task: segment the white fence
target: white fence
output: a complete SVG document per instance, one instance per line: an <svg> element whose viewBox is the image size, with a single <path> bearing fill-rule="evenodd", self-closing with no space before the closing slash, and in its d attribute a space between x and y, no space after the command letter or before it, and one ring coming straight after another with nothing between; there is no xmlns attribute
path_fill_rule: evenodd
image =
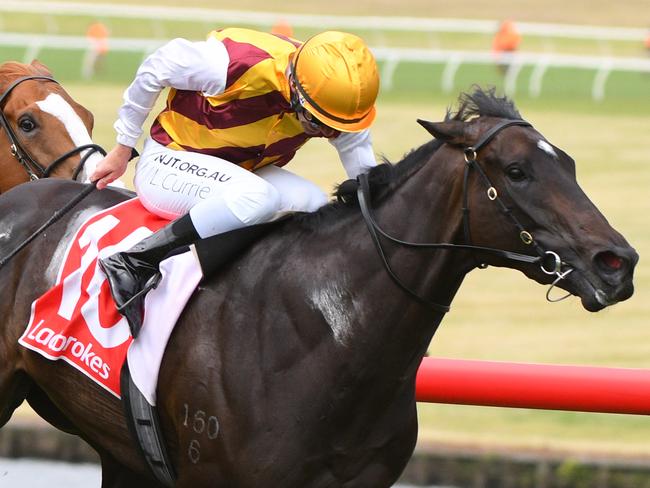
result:
<svg viewBox="0 0 650 488"><path fill-rule="evenodd" d="M90 2L83 3L36 0L0 0L0 12L12 12L35 13L47 16L51 19L49 26L51 33L56 33L56 16L90 16L98 18L129 18L150 21L166 20L203 22L218 25L242 24L269 28L279 20L284 20L293 26L320 29L330 29L334 28L390 31L435 32L459 32L493 34L499 22L494 20L443 19L412 17L347 16L294 14L208 9L184 7L162 7L135 5L120 5ZM642 28L601 27L579 25L518 22L517 26L523 35L616 41L637 41L641 44L648 32Z"/></svg>
<svg viewBox="0 0 650 488"><path fill-rule="evenodd" d="M400 62L440 63L445 65L442 76L442 87L445 92L453 90L455 75L463 63L482 64L494 64L498 62L508 66L505 77L505 92L512 96L515 92L518 77L523 67L533 66L528 88L529 94L534 97L541 95L543 78L549 68L574 68L595 71L591 91L592 99L603 100L607 80L612 70L650 73L650 59L580 56L554 54L518 52L510 54L501 54L497 60L492 52L463 51L387 48L376 48L372 50L377 58L385 62L382 74L382 88L388 90L392 88L393 75Z"/></svg>
<svg viewBox="0 0 650 488"><path fill-rule="evenodd" d="M636 58L595 57L537 53L518 52L507 56L502 55L498 61L508 65L505 80L505 90L510 96L514 95L518 77L522 69L528 66L533 68L528 87L529 94L534 97L539 96L542 90L543 78L548 69L553 67L585 69L594 71L591 93L595 101L604 98L606 83L609 75L613 70L650 73L650 59ZM444 91L449 92L453 90L456 73L462 64L466 63L491 65L497 61L492 52L466 51L449 51L422 49L375 47L371 49L378 60L382 62L382 90L390 91L393 86L393 76L401 62L406 62L444 65L441 84ZM25 48L23 61L28 62L37 57L41 48L53 48L77 50L85 50L85 56L79 70L83 77L87 76L93 48L85 37L46 35L0 33L0 46L7 46ZM126 39L110 38L110 50L141 53L143 57L162 44L162 40Z"/></svg>
<svg viewBox="0 0 650 488"><path fill-rule="evenodd" d="M0 14L29 13L46 16L49 35L0 33L0 46L24 47L24 61L34 59L43 47L87 50L80 67L81 75L87 77L92 60L92 50L85 37L54 35L58 31L57 16L89 16L102 19L140 19L155 24L161 21L192 21L216 25L249 25L268 28L282 19L295 27L322 29L327 28L358 29L384 31L425 32L459 32L493 34L498 21L399 17L309 15L210 9L145 6L34 0L0 0ZM650 59L607 56L577 56L548 53L519 52L503 56L498 60L508 66L505 78L505 90L510 96L514 94L522 67L533 67L528 86L529 95L537 97L542 91L544 77L549 68L575 68L594 71L590 95L598 101L604 97L607 80L613 70L650 73ZM394 74L402 62L444 64L441 85L445 92L452 91L457 72L464 63L493 64L497 61L492 53L483 51L458 51L430 49L399 48L375 46L373 50L378 60L383 61L382 84L384 90L392 90ZM645 29L531 23L519 22L518 27L523 35L611 41L637 41L640 45L647 33ZM110 48L114 51L140 52L144 56L163 43L160 39L144 39L110 38ZM5 22L5 31L11 27Z"/></svg>

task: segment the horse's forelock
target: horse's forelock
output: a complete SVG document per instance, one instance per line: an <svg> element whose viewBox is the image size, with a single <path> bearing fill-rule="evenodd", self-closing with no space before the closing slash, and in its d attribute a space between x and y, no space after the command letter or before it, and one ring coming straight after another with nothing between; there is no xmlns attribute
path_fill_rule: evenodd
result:
<svg viewBox="0 0 650 488"><path fill-rule="evenodd" d="M51 76L51 73L45 65L35 59L31 64L26 64L14 61L8 61L0 65L0 85L3 91L12 82L20 77L29 76Z"/></svg>

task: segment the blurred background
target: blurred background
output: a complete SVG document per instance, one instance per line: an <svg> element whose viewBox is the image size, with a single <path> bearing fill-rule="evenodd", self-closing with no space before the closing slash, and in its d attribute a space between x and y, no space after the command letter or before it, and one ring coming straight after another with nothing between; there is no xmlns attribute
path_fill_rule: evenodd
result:
<svg viewBox="0 0 650 488"><path fill-rule="evenodd" d="M650 3L646 0L605 1L525 0L444 2L439 0L369 1L330 0L326 2L239 0L236 4L204 0L184 0L182 8L173 0L114 0L110 3L6 0L0 1L0 60L43 61L74 98L95 113L94 141L109 149L115 141L112 127L123 92L146 54L174 36L200 40L215 27L240 26L285 33L301 40L325 29L347 30L365 38L380 64L382 80L377 119L372 129L375 152L393 162L430 138L414 119L441 120L460 94L475 84L494 87L513 98L523 117L576 160L579 182L598 207L642 255L636 276L636 294L631 300L594 315L583 310L576 298L553 304L545 302L545 290L514 271L491 269L470 274L430 347L431 356L489 360L650 368L650 270L645 257L650 250L650 158L646 152L650 145ZM416 463L407 470L408 482L465 487L510 486L641 487L650 485L650 417L419 404L420 432ZM316 139L305 146L287 168L315 181L329 193L345 176L333 147ZM32 413L23 408L11 422L22 427L35 421ZM4 441L1 455L17 455ZM516 474L528 462L533 474ZM430 466L447 475L433 475Z"/></svg>

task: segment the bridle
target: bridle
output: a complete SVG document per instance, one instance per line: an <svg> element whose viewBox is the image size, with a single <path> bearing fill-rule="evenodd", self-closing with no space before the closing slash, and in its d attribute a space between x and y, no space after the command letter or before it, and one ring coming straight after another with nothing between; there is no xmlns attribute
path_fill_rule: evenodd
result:
<svg viewBox="0 0 650 488"><path fill-rule="evenodd" d="M362 214L376 249L391 279L405 292L420 302L439 312L445 313L449 311L449 305L442 305L429 300L407 286L393 271L387 259L381 243L380 236L392 242L407 247L458 250L469 250L475 252L486 252L513 261L539 265L544 273L556 277L546 294L547 300L554 302L562 300L571 294L558 298L551 298L550 293L560 280L565 279L574 269L570 267L562 271L563 266L567 266L556 252L543 249L534 239L505 203L501 200L495 187L477 161L477 153L484 147L501 131L512 126L533 127L526 121L517 119L503 121L489 129L474 146L463 147L465 163L463 182L462 212L464 237L467 244L437 243L416 243L401 240L390 235L380 228L373 216L369 204L371 200L369 180L366 172L358 176L357 196ZM501 212L507 216L517 230L523 243L532 247L537 255L533 256L499 249L472 245L469 221L469 174L474 170L486 186L488 199L498 205ZM488 265L477 262L477 267L484 268Z"/></svg>
<svg viewBox="0 0 650 488"><path fill-rule="evenodd" d="M41 75L33 75L19 78L14 81L0 96L0 126L4 129L10 144L10 150L12 154L25 170L32 181L37 179L49 177L54 169L61 163L71 157L86 150L89 150L82 158L79 164L75 170L72 178L76 179L89 157L96 152L100 152L103 155L107 154L101 146L92 143L79 146L63 154L48 165L44 167L35 160L24 147L21 143L6 117L3 110L5 102L16 87L23 82L29 80L43 80L58 83L55 79L49 76Z"/></svg>
<svg viewBox="0 0 650 488"><path fill-rule="evenodd" d="M89 157L97 151L106 156L106 152L101 146L92 143L79 146L65 153L46 167L42 166L31 157L21 144L7 120L3 110L3 104L17 85L28 80L44 80L59 83L49 76L35 75L19 78L13 82L0 97L0 124L5 131L10 144L11 152L25 169L32 181L48 177L56 166L70 157L85 150L89 150L81 159L71 178L76 179ZM59 220L77 204L95 190L97 183L96 181L86 186L63 207L56 210L50 218L7 255L0 259L0 269L6 264L17 254L50 226ZM34 172L39 172L40 176Z"/></svg>

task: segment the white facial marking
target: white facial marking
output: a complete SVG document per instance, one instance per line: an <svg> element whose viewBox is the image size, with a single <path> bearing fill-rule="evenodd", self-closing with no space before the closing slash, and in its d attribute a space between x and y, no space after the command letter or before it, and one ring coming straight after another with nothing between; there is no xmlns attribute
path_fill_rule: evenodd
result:
<svg viewBox="0 0 650 488"><path fill-rule="evenodd" d="M72 107L60 94L50 93L45 99L36 103L42 111L50 114L58 119L63 124L76 147L83 145L92 143L92 140L82 120ZM102 158L100 153L94 152L88 159L85 164L84 170L80 179L85 179L87 175L93 174L96 165Z"/></svg>
<svg viewBox="0 0 650 488"><path fill-rule="evenodd" d="M557 154L551 145L547 142L543 140L539 140L537 144L538 148L539 148L548 154L556 159L558 158Z"/></svg>
<svg viewBox="0 0 650 488"><path fill-rule="evenodd" d="M310 298L313 305L316 309L320 311L332 330L335 339L341 346L346 346L352 334L350 319L344 305L344 292L342 288L335 283L330 283L321 288L317 289L312 292Z"/></svg>

